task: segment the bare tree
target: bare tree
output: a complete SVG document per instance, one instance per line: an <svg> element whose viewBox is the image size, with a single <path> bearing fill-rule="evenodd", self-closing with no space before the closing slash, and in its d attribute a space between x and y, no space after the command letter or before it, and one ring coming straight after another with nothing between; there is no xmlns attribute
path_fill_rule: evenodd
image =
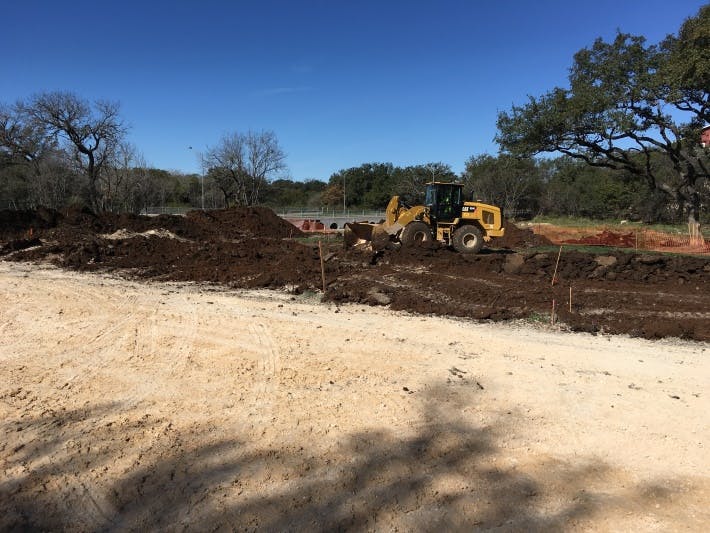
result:
<svg viewBox="0 0 710 533"><path fill-rule="evenodd" d="M56 150L45 154L32 164L38 169L27 181L28 185L28 192L27 201L29 207L43 206L57 209L69 204L80 201L78 192L85 186L85 178L72 170L71 166L67 160L66 153L60 150Z"/></svg>
<svg viewBox="0 0 710 533"><path fill-rule="evenodd" d="M13 106L0 105L0 150L16 162L36 162L46 153L56 148L56 144L44 125L33 120L24 112L21 103Z"/></svg>
<svg viewBox="0 0 710 533"><path fill-rule="evenodd" d="M36 95L26 104L21 105L21 109L41 127L48 129L56 138L65 140L77 166L87 176L89 201L92 208L97 210L102 207L99 192L99 180L105 168L111 160L118 145L126 134L126 129L119 115L119 104L113 102L97 101L92 104L71 93L63 92L53 92Z"/></svg>
<svg viewBox="0 0 710 533"><path fill-rule="evenodd" d="M126 142L119 142L114 150L112 160L102 173L99 179L99 189L101 206L103 210L116 211L141 212L155 196L155 184L147 170L147 165L143 156L133 144Z"/></svg>
<svg viewBox="0 0 710 533"><path fill-rule="evenodd" d="M278 172L285 170L285 153L281 150L274 132L270 131L254 132L250 131L245 134L235 132L222 137L216 146L208 149L203 156L203 166L208 169L208 175L214 178L223 194L226 204L233 197L237 205L252 205L257 204L262 187Z"/></svg>
<svg viewBox="0 0 710 533"><path fill-rule="evenodd" d="M70 170L65 152L59 147L55 137L46 126L33 119L25 110L22 103L10 106L0 104L0 155L2 159L0 166L0 179L3 183L3 200L16 207L23 205L30 208L42 205L49 207L58 207L70 200L73 193L80 187L81 178Z"/></svg>
<svg viewBox="0 0 710 533"><path fill-rule="evenodd" d="M209 183L213 184L215 188L219 190L225 207L229 207L233 199L236 199L236 187L232 172L225 167L210 167L203 179L207 179Z"/></svg>

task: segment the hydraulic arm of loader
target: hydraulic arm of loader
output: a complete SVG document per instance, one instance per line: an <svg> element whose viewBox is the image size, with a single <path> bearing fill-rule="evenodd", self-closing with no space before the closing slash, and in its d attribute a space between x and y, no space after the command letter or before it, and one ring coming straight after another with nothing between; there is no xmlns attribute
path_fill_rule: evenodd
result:
<svg viewBox="0 0 710 533"><path fill-rule="evenodd" d="M411 221L418 219L428 220L425 206L417 206L409 208L404 206L400 203L399 196L393 196L387 206L385 214L385 221L379 224L365 223L349 223L345 225L344 234L345 246L350 247L358 244L371 243L373 249L378 250L383 249L390 241L390 237L395 235Z"/></svg>

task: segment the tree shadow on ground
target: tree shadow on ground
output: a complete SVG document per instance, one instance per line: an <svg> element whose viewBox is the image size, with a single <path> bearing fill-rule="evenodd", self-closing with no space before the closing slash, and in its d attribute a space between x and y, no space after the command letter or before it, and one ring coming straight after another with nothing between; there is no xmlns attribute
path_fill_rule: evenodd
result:
<svg viewBox="0 0 710 533"><path fill-rule="evenodd" d="M123 413L120 405L109 403L75 411L45 414L29 420L3 422L2 433L20 435L12 449L2 449L4 480L0 482L0 530L128 530L169 529L226 530L235 529L331 531L359 529L450 530L490 529L548 531L586 524L617 511L626 515L641 513L658 502L672 502L677 489L665 479L639 486L599 461L588 457L571 463L547 457L537 457L526 464L516 465L504 443L512 428L504 416L481 427L466 417L464 399L449 388L435 388L422 395L420 424L405 433L384 430L353 433L329 444L267 446L247 436L214 437L214 427L196 426L177 430L168 419Z"/></svg>

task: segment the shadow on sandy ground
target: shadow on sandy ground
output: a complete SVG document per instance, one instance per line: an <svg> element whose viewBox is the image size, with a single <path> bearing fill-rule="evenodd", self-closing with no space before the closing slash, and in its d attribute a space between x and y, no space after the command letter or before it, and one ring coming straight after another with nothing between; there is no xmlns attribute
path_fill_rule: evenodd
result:
<svg viewBox="0 0 710 533"><path fill-rule="evenodd" d="M0 483L0 530L131 530L168 529L224 530L237 529L330 531L358 529L451 530L490 529L547 531L594 524L620 516L642 516L661 503L666 509L676 501L678 483L660 479L651 484L635 485L626 476L595 460L582 458L572 464L547 457L516 467L500 443L511 428L504 418L480 428L465 419L461 395L436 387L421 397L421 424L407 436L387 431L348 434L327 451L313 445L275 447L239 438L214 438L215 428L198 427L177 431L168 420L124 413L120 404L107 403L74 411L47 412L33 419L20 418L1 423L2 435L12 435L14 445L2 449L3 479ZM672 521L684 514L668 515ZM685 485L686 497L693 492Z"/></svg>

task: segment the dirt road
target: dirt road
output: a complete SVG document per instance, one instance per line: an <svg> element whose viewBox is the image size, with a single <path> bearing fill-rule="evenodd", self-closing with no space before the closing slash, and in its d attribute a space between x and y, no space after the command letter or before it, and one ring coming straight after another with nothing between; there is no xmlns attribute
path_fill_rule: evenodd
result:
<svg viewBox="0 0 710 533"><path fill-rule="evenodd" d="M491 324L406 314L366 306L323 304L311 293L295 296L282 292L223 291L201 285L132 282L97 274L82 274L22 263L0 262L0 425L0 529L281 529L320 530L346 529L411 530L454 529L547 530L710 530L710 345L668 339L659 341L565 333L519 323Z"/></svg>

